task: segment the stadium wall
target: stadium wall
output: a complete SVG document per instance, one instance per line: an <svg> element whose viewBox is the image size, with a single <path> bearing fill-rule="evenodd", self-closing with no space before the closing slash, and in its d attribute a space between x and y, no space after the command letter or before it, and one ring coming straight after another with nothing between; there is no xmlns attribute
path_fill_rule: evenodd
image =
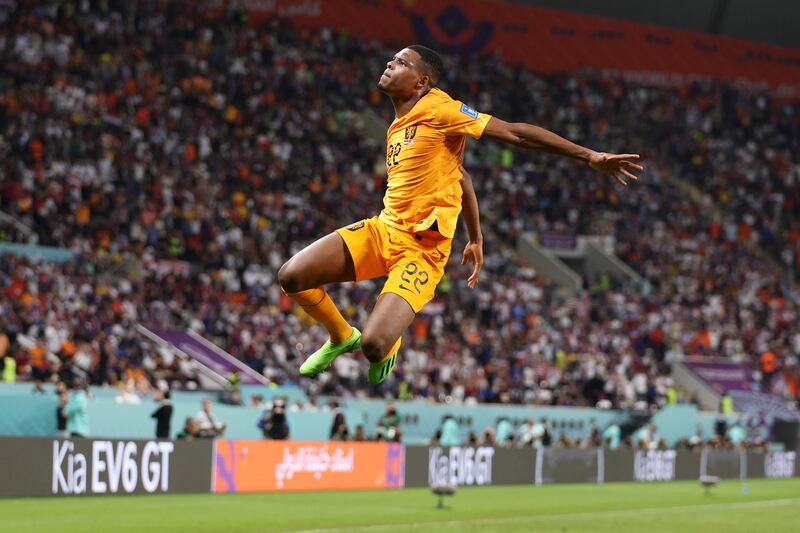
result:
<svg viewBox="0 0 800 533"><path fill-rule="evenodd" d="M556 483L601 483L617 481L653 482L696 479L706 475L729 479L800 477L800 468L794 451L761 453L708 450L697 452L666 450L639 451L594 449L461 447L411 446L380 442L303 442L239 440L193 441L14 438L0 438L0 497L60 496L186 493L219 493L386 489L437 486L542 485Z"/></svg>
<svg viewBox="0 0 800 533"><path fill-rule="evenodd" d="M138 404L116 402L117 392L114 388L92 387L88 411L90 429L88 437L100 438L146 439L155 436L155 419L150 417L157 407L157 403L150 399L144 399ZM4 416L0 418L0 436L56 436L56 421L57 397L52 386L44 387L45 394L35 394L30 384L0 384L0 404L3 408ZM215 416L226 424L226 435L234 438L245 439L260 439L262 435L256 424L263 413L262 409L244 406L233 406L216 403L212 411ZM328 439L333 416L332 412L311 412L300 411L288 413L293 439L322 441ZM171 435L175 435L182 430L185 418L197 415L203 398L215 398L215 393L173 391L172 395L173 411ZM250 387L247 391L260 393L267 399L273 396L289 396L287 389L276 388L272 389Z"/></svg>
<svg viewBox="0 0 800 533"><path fill-rule="evenodd" d="M496 427L500 418L506 418L515 428L529 419L540 420L547 417L557 439L562 433L571 439L586 437L592 419L601 430L613 422L624 425L629 415L624 411L568 407L546 407L493 405L463 406L414 402L396 402L404 444L424 445L441 426L444 415L452 415L458 424L462 440L466 440L469 433L482 434L486 427ZM93 386L88 409L90 424L89 438L148 439L155 435L155 420L150 417L158 404L146 398L138 404L116 402L117 390ZM0 400L6 416L0 417L0 436L32 436L55 437L57 397L49 385L44 388L46 394L34 394L31 384L0 384ZM679 405L662 408L652 419L659 433L670 446L681 439L693 436L699 431L704 439L712 438L716 414L699 412L693 405ZM227 425L225 437L233 439L259 439L263 436L256 425L264 410L252 407L216 404L212 408L213 414ZM329 437L334 413L330 411L288 411L291 439L299 441L326 441ZM352 435L358 425L363 425L368 435L373 431L386 408L385 402L376 400L338 400ZM212 393L174 391L172 397L174 409L171 436L181 431L185 418L197 414L202 398L213 397ZM252 388L267 397L283 395L288 389Z"/></svg>
<svg viewBox="0 0 800 533"><path fill-rule="evenodd" d="M615 410L604 410L575 407L554 407L484 404L472 406L445 404L430 404L422 402L395 402L405 444L427 444L436 431L441 428L443 419L447 415L453 416L458 424L461 438L465 441L470 431L480 435L488 427L495 428L500 418L507 418L513 427L517 427L529 419L539 420L546 418L552 425L557 436L563 433L571 439L587 436L590 423L593 419L599 428L606 428L611 422L624 423L628 416L626 412ZM369 432L375 427L386 409L386 402L379 400L348 400L339 400L351 433L355 430L355 426L361 424Z"/></svg>

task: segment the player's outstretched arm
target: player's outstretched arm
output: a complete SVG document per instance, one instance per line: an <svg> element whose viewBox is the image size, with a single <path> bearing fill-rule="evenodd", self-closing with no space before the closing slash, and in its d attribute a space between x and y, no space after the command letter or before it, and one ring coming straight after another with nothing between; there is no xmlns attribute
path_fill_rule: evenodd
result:
<svg viewBox="0 0 800 533"><path fill-rule="evenodd" d="M632 172L644 170L642 166L635 163L640 157L636 154L610 154L602 152L598 152L576 144L546 129L528 123L511 123L492 117L486 125L483 136L525 148L574 158L585 162L594 169L614 177L622 185L627 185L626 179L636 180L639 178Z"/></svg>
<svg viewBox="0 0 800 533"><path fill-rule="evenodd" d="M469 240L463 252L461 264L463 265L472 262L474 266L473 270L468 280L468 286L473 289L478 281L480 271L482 267L483 259L483 239L480 226L479 209L478 204L471 177L467 171L461 168L463 178L461 182L462 190L462 209L466 226L468 232Z"/></svg>

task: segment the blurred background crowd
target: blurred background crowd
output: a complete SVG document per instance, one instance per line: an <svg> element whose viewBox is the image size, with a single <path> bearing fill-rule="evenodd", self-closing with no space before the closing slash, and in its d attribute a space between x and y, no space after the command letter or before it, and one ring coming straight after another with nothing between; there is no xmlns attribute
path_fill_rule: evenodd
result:
<svg viewBox="0 0 800 533"><path fill-rule="evenodd" d="M667 363L685 355L727 356L749 367L762 389L800 400L800 322L797 283L800 264L800 104L775 101L767 94L712 81L679 88L651 87L591 73L545 77L486 58L463 61L450 57L442 89L481 111L509 120L537 123L579 143L602 150L642 153L647 165L642 181L624 190L574 162L514 150L487 142L469 142L464 162L472 174L481 209L486 264L476 290L466 287L467 269L458 265L466 234L458 233L451 263L436 298L409 329L396 375L378 388L367 386L364 359L344 355L318 381L298 380L297 367L326 337L280 290L274 278L283 261L317 237L380 211L385 179L384 141L365 133L364 110L389 125L393 109L376 88L377 78L393 51L332 31L295 31L288 22L274 18L265 30L248 29L242 13L233 9L214 22L173 2L102 2L91 10L86 3L0 2L0 212L0 241L64 247L76 255L63 265L0 254L0 359L13 360L19 379L48 381L80 374L88 383L113 385L130 394L149 395L156 389L197 387L191 366L143 340L135 325L193 329L278 384L298 384L311 394L421 398L436 402L483 402L649 408L678 401ZM622 285L607 278L588 279L577 294L564 294L515 256L516 238L528 232L560 231L613 237L616 254L646 280L642 286ZM332 298L354 324L363 324L381 284L367 282L330 288Z"/></svg>

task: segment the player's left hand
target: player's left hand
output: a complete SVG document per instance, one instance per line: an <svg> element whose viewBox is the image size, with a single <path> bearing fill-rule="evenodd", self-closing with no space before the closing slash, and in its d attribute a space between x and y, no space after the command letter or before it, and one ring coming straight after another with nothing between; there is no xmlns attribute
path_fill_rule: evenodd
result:
<svg viewBox="0 0 800 533"><path fill-rule="evenodd" d="M483 263L483 255L482 242L469 241L466 246L463 253L461 264L465 265L469 262L474 263L473 271L468 279L468 287L472 289L476 286Z"/></svg>
<svg viewBox="0 0 800 533"><path fill-rule="evenodd" d="M614 177L617 182L624 186L629 185L625 178L635 181L639 178L631 171L643 171L643 167L634 162L641 157L637 154L611 154L600 152L594 152L589 161L589 166L594 169Z"/></svg>

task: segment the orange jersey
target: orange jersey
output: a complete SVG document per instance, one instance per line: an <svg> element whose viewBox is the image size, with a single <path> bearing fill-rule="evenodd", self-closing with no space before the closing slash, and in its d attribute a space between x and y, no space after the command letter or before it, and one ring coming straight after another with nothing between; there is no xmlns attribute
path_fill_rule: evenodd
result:
<svg viewBox="0 0 800 533"><path fill-rule="evenodd" d="M418 232L431 228L435 222L441 235L449 238L453 237L461 208L462 194L460 182L462 178L461 163L466 134L479 139L492 116L479 113L435 87L417 102L407 114L394 120L387 131L387 163L388 183L384 201L384 208L378 217L388 225L408 232Z"/></svg>

